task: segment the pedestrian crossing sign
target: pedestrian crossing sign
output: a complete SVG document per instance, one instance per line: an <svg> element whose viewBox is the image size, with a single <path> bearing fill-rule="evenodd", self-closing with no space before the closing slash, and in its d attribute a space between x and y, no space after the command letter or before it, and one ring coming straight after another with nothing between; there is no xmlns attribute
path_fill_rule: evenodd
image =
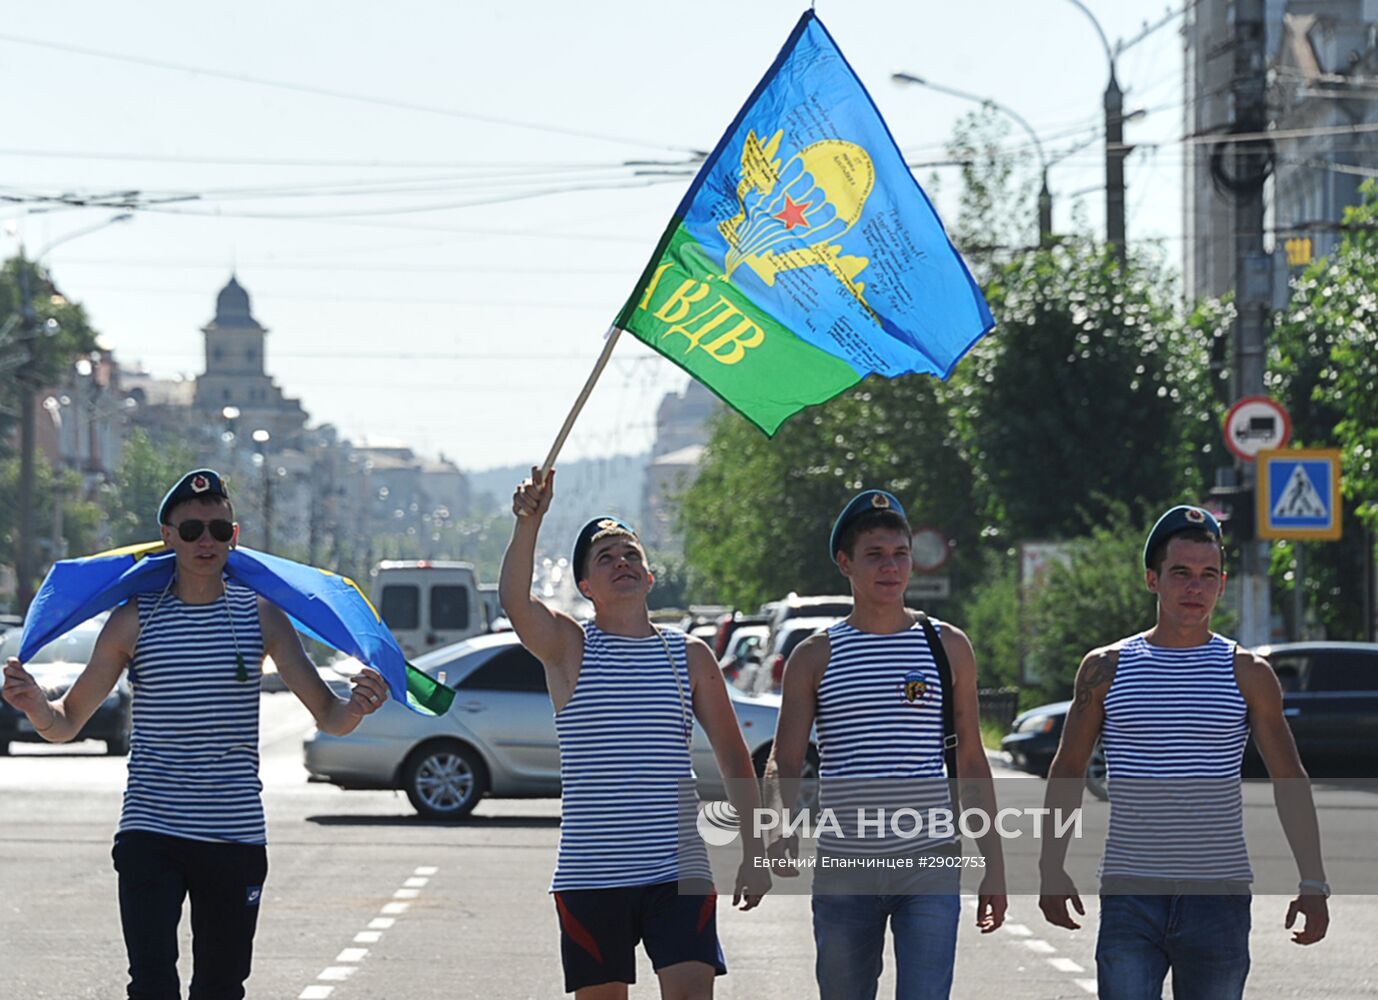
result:
<svg viewBox="0 0 1378 1000"><path fill-rule="evenodd" d="M1333 449L1288 449L1261 451L1257 456L1256 522L1258 537L1268 539L1337 540L1341 537L1342 513L1340 490L1340 451Z"/></svg>

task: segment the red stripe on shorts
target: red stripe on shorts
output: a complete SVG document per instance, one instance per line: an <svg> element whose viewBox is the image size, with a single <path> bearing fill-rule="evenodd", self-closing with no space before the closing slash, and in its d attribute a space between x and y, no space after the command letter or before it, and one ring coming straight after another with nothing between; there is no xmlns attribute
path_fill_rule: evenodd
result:
<svg viewBox="0 0 1378 1000"><path fill-rule="evenodd" d="M594 937L568 909L560 893L554 893L562 927L565 932L573 942L592 956L599 964L603 963L601 952Z"/></svg>
<svg viewBox="0 0 1378 1000"><path fill-rule="evenodd" d="M714 913L717 895L716 893L711 893L705 897L700 911L696 933L701 934L708 924Z"/></svg>

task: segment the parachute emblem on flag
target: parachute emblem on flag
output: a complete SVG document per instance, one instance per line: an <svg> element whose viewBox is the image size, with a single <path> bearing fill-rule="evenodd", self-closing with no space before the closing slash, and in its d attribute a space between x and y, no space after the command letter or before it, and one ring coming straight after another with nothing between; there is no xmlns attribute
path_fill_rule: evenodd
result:
<svg viewBox="0 0 1378 1000"><path fill-rule="evenodd" d="M784 133L780 129L763 145L754 130L748 133L741 155L741 180L736 189L738 213L717 227L729 247L724 260L725 280L744 263L769 287L783 271L814 265L824 265L864 307L863 285L855 280L869 262L864 256L843 256L840 240L860 218L875 181L875 169L871 157L861 145L834 138L812 143L781 164L779 153Z"/></svg>

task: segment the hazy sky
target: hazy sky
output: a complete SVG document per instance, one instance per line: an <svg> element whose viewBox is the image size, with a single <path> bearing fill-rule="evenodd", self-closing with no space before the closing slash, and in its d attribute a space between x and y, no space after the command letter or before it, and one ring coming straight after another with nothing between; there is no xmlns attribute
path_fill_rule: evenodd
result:
<svg viewBox="0 0 1378 1000"><path fill-rule="evenodd" d="M800 0L741 0L478 3L244 0L214 7L150 0L134 5L52 0L24 6L0 25L0 87L7 112L0 144L0 196L104 195L132 190L160 203L127 222L64 242L43 259L64 292L83 304L122 362L166 375L201 371L202 327L212 316L216 292L235 271L269 333L268 370L320 422L334 422L347 434L401 437L426 454L445 453L467 469L541 460L594 361L607 326L630 291L691 177L663 165L713 147L805 9ZM1052 156L1087 142L1051 170L1056 228L1069 226L1074 200L1099 232L1103 222L1102 93L1108 76L1104 51L1091 23L1069 0L819 0L817 12L863 80L910 161L942 160L954 121L976 105L889 79L898 70L996 99L1027 118ZM1127 107L1150 112L1128 126L1128 230L1131 239L1158 239L1174 266L1180 259L1181 18L1121 55L1118 72ZM569 458L640 451L650 445L656 402L688 377L631 338L624 338L563 453ZM116 213L114 209L37 207L0 201L0 252L12 256L21 236L30 254ZM1171 9L1161 2L1086 0L1113 42L1157 21ZM957 172L939 167L938 210L953 214ZM1021 131L1013 131L1009 143L1035 162Z"/></svg>

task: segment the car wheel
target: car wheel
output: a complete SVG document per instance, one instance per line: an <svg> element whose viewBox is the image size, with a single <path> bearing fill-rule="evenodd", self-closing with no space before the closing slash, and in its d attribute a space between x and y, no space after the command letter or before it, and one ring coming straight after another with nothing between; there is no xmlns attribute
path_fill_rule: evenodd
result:
<svg viewBox="0 0 1378 1000"><path fill-rule="evenodd" d="M111 739L106 740L106 756L124 756L128 755L130 747L130 733L124 732Z"/></svg>
<svg viewBox="0 0 1378 1000"><path fill-rule="evenodd" d="M1097 741L1088 766L1086 782L1087 789L1098 799L1102 801L1108 801L1107 770L1103 745Z"/></svg>
<svg viewBox="0 0 1378 1000"><path fill-rule="evenodd" d="M403 772L403 787L413 807L423 816L434 819L457 819L467 816L472 811L487 789L488 779L481 758L471 749L453 740L424 744L409 757Z"/></svg>
<svg viewBox="0 0 1378 1000"><path fill-rule="evenodd" d="M0 741L0 756L8 756L10 752L10 745L8 741Z"/></svg>

